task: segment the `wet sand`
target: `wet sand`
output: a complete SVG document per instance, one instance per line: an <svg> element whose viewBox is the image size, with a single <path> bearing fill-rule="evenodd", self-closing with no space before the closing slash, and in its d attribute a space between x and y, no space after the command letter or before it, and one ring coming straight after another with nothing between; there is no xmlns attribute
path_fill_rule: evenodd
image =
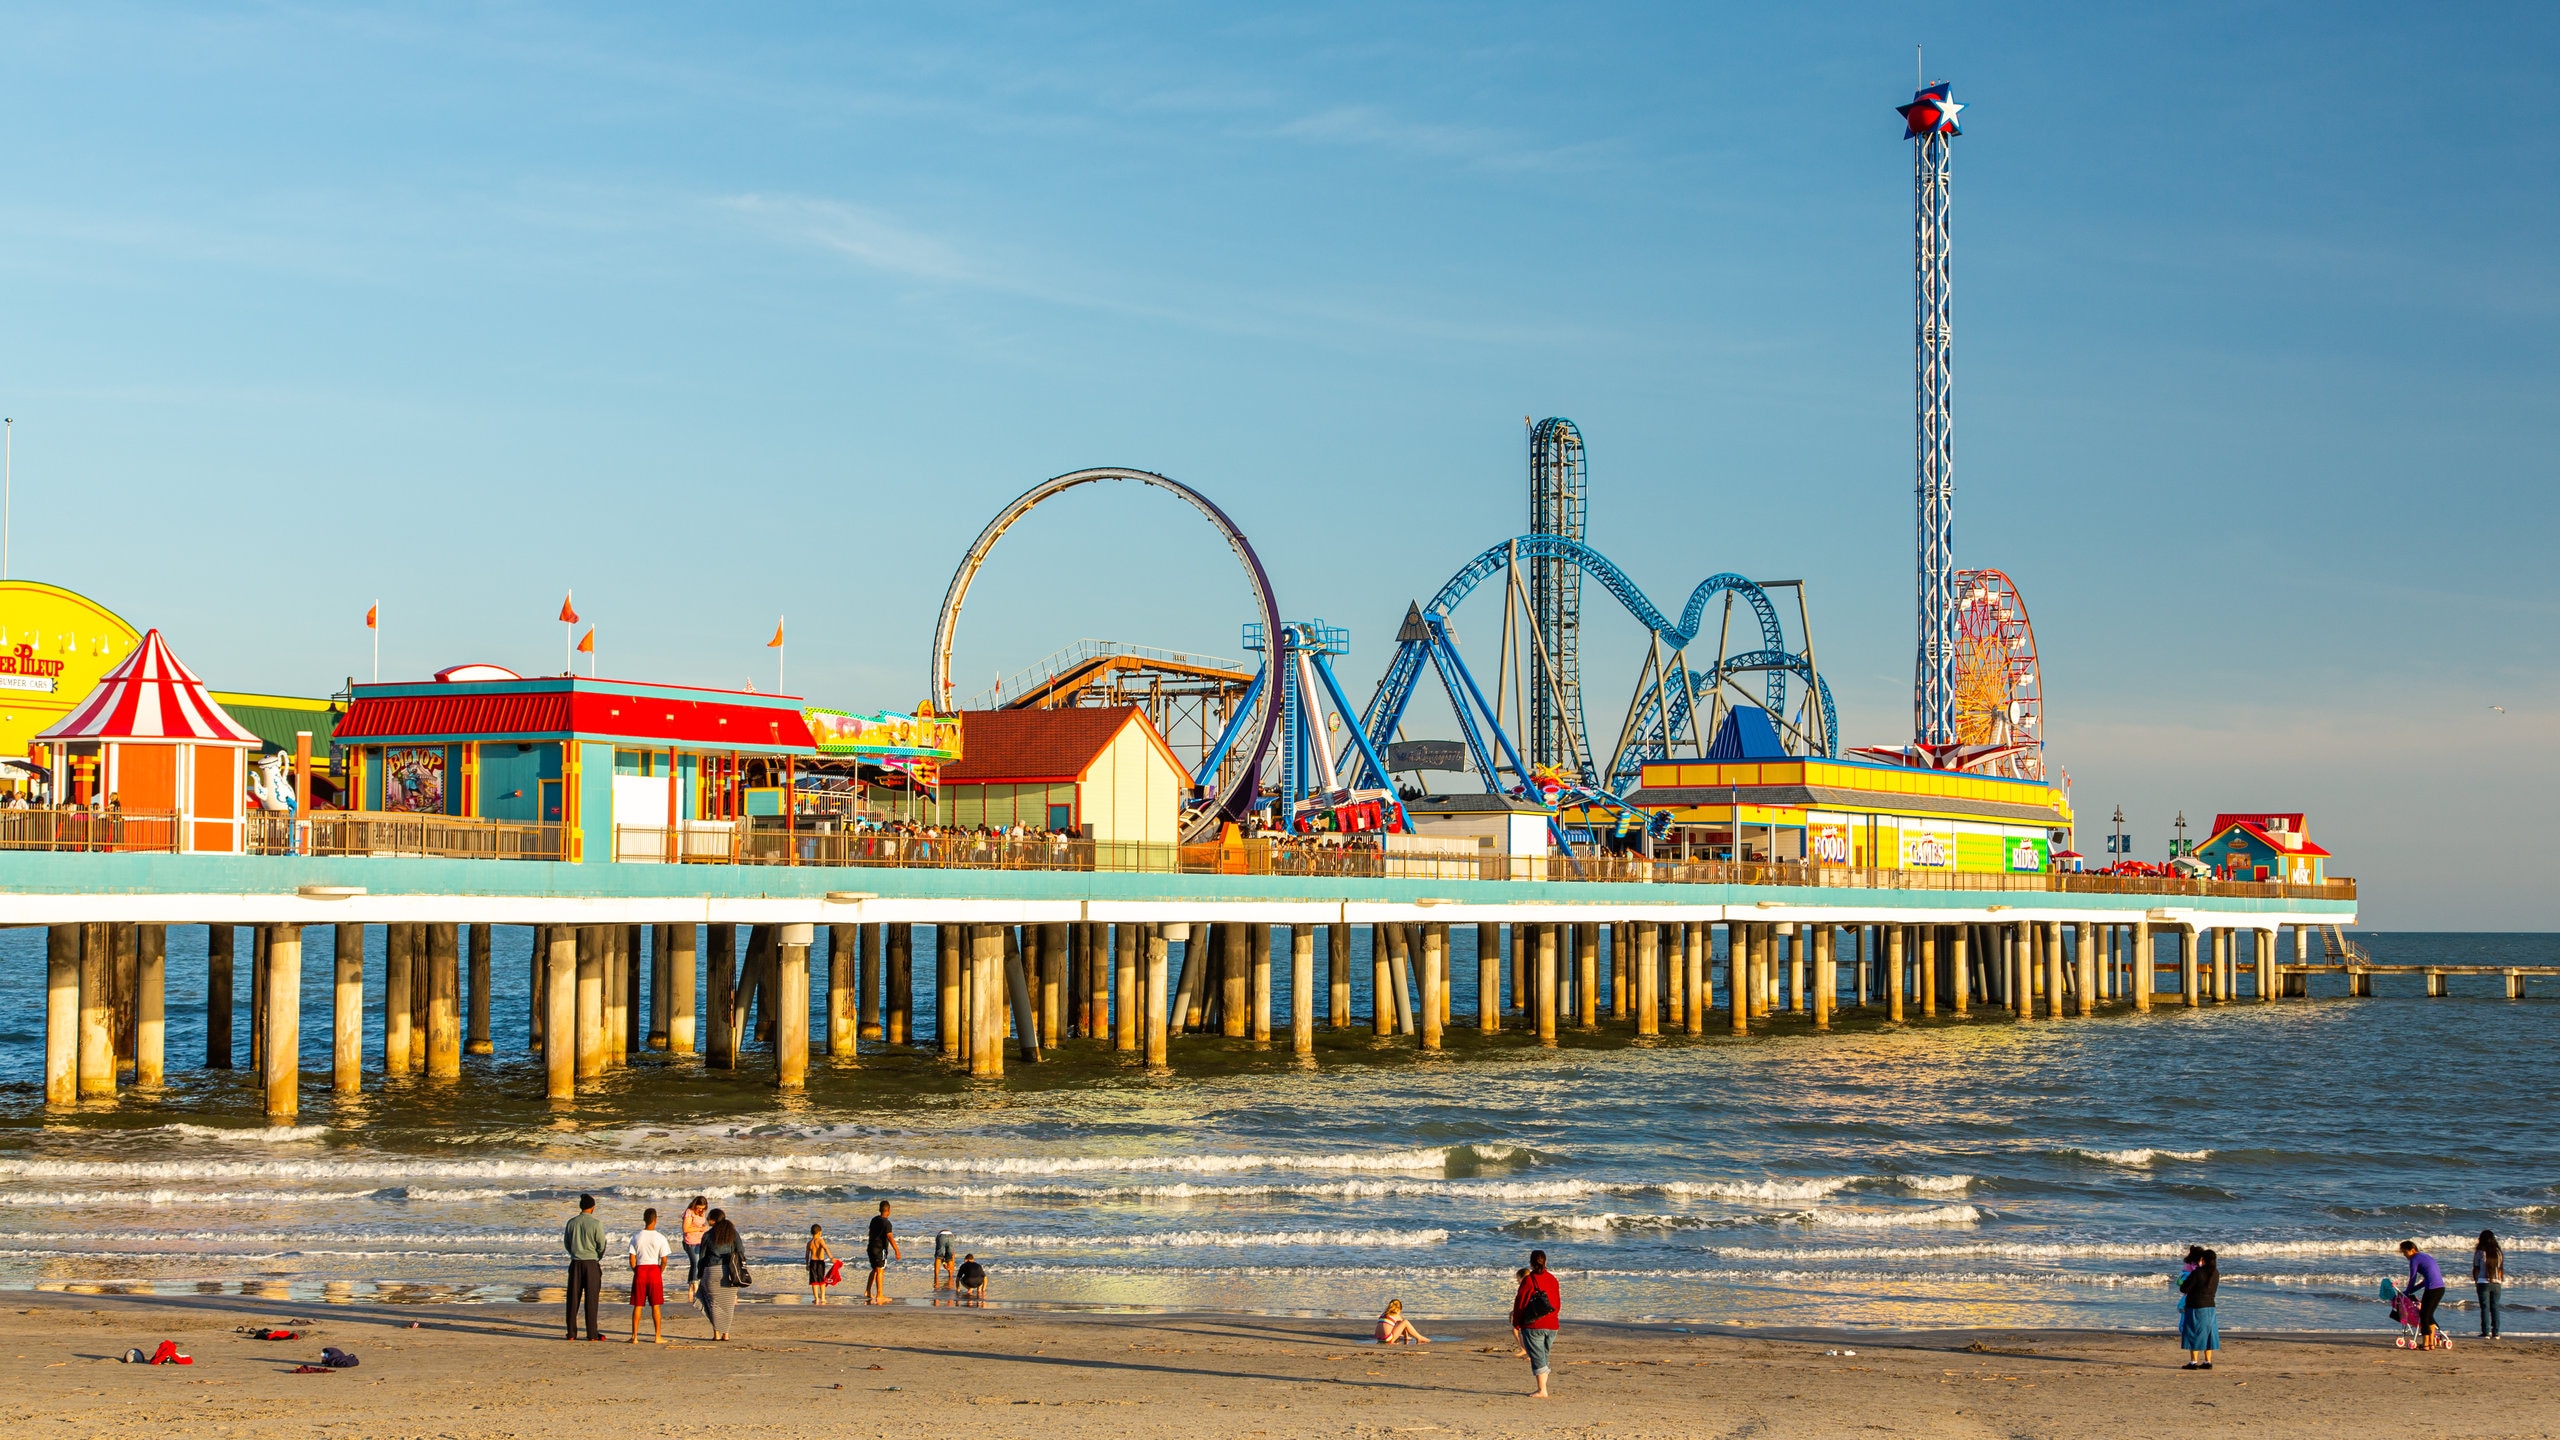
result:
<svg viewBox="0 0 2560 1440"><path fill-rule="evenodd" d="M1559 1342L1552 1400L1526 1398L1527 1372L1500 1323L1428 1322L1429 1349L1388 1351L1361 1342L1365 1322L1187 1314L1130 1316L997 1308L744 1306L731 1343L711 1344L697 1311L675 1313L666 1346L622 1344L629 1308L607 1304L608 1343L563 1342L557 1305L424 1306L293 1304L237 1296L147 1297L22 1293L0 1298L0 1414L32 1436L623 1436L710 1432L749 1436L954 1434L1034 1437L1364 1435L1805 1436L1863 1434L1951 1436L2545 1436L2560 1433L2560 1342L2460 1340L2451 1353L2399 1352L2387 1335L2232 1335L2213 1373L2181 1372L2171 1336L2065 1331L1683 1332L1666 1327L1569 1323ZM121 1365L116 1356L168 1338L197 1358L189 1368ZM361 1367L318 1376L287 1373L328 1344L357 1353ZM232 1331L255 1321L305 1330L300 1342L258 1342Z"/></svg>

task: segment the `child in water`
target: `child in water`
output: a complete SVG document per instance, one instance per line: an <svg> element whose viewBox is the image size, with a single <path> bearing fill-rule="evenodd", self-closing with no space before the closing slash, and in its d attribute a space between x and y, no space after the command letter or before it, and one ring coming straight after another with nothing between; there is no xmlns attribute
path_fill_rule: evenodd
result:
<svg viewBox="0 0 2560 1440"><path fill-rule="evenodd" d="M1391 1299L1378 1320L1375 1337L1378 1344L1430 1344L1429 1340L1404 1318L1400 1299Z"/></svg>
<svg viewBox="0 0 2560 1440"><path fill-rule="evenodd" d="M824 1240L821 1225L813 1224L810 1228L810 1237L806 1246L807 1274L813 1305L826 1304L826 1289L829 1281L833 1257L830 1249Z"/></svg>

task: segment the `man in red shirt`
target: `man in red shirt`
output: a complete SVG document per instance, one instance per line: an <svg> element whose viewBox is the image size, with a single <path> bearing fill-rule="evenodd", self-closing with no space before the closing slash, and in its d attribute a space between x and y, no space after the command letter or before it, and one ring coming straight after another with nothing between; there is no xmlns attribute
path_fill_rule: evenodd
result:
<svg viewBox="0 0 2560 1440"><path fill-rule="evenodd" d="M1531 1398L1549 1398L1550 1351L1559 1325L1561 1298L1558 1282L1547 1266L1547 1254L1542 1250L1531 1252L1529 1273L1521 1280L1511 1312L1511 1326L1518 1332L1529 1359L1536 1383Z"/></svg>

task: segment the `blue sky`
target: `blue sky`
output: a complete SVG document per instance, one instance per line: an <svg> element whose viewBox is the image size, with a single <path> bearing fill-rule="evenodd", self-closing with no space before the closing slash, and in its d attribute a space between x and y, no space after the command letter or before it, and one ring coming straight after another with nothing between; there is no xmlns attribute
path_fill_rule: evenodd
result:
<svg viewBox="0 0 2560 1440"><path fill-rule="evenodd" d="M1910 95L1914 41L1970 105L1956 161L1959 558L2018 576L2045 654L2050 732L2089 820L2122 803L2148 855L2176 810L2303 808L2387 927L2557 928L2545 880L2555 799L2553 484L2560 161L2546 115L2560 29L2548 7L1828 7L1819 18L1740 7L1118 7L174 9L9 7L0 70L0 404L17 422L14 564L160 627L217 685L320 693L370 666L361 612L382 600L386 677L472 660L556 669L560 592L574 584L609 673L769 686L773 617L790 615L790 688L853 708L913 704L949 571L988 514L1041 477L1096 463L1161 469L1208 491L1250 531L1290 610L1352 627L1351 685L1365 695L1404 604L1525 521L1523 416L1570 415L1590 438L1593 542L1662 598L1717 570L1809 580L1822 657L1854 741L1907 736L1910 664L1910 153L1889 107ZM956 663L989 680L1085 634L1235 653L1244 591L1196 518L1160 495L1085 491L1009 536L972 601ZM1640 631L1597 619L1586 643L1594 694L1624 691Z"/></svg>

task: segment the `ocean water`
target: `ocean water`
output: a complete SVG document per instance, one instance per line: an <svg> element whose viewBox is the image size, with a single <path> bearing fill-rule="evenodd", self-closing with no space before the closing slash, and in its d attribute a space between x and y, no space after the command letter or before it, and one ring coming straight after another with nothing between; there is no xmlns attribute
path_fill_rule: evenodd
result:
<svg viewBox="0 0 2560 1440"><path fill-rule="evenodd" d="M42 931L0 931L0 1286L232 1291L371 1302L544 1300L559 1283L559 1230L583 1190L617 1231L704 1194L739 1218L761 1263L757 1297L801 1301L800 1246L813 1222L851 1255L877 1200L890 1200L909 1258L891 1267L890 1294L924 1303L932 1232L945 1228L990 1266L998 1302L1371 1316L1392 1295L1423 1316L1499 1314L1529 1250L1543 1247L1563 1277L1568 1314L1718 1324L2168 1326L2175 1317L2170 1277L2189 1242L2221 1251L2227 1328L2386 1329L2376 1282L2399 1271L2396 1242L2416 1237L2459 1279L2481 1227L2506 1240L2512 1332L2560 1330L2560 1145L2547 1120L2560 1080L2560 978L2506 1001L2495 979L2456 979L2449 999L2385 980L2376 999L2313 998L2026 1024L1982 1018L1891 1027L1852 1010L1825 1036L1786 1020L1745 1040L1569 1033L1559 1048L1453 1030L1444 1054L1322 1029L1314 1063L1217 1038L1177 1041L1174 1076L1154 1078L1083 1041L995 1082L973 1082L929 1056L870 1048L854 1069L814 1061L806 1094L778 1097L762 1053L731 1075L651 1055L555 1109L524 1046L527 931L498 930L493 1059L470 1059L460 1081L377 1081L344 1102L327 1091L327 932L308 936L301 1123L268 1128L246 1072L202 1069L202 930L171 929L169 1088L51 1115L41 1105ZM2555 963L2560 936L2367 934L2358 938L2391 962Z"/></svg>

